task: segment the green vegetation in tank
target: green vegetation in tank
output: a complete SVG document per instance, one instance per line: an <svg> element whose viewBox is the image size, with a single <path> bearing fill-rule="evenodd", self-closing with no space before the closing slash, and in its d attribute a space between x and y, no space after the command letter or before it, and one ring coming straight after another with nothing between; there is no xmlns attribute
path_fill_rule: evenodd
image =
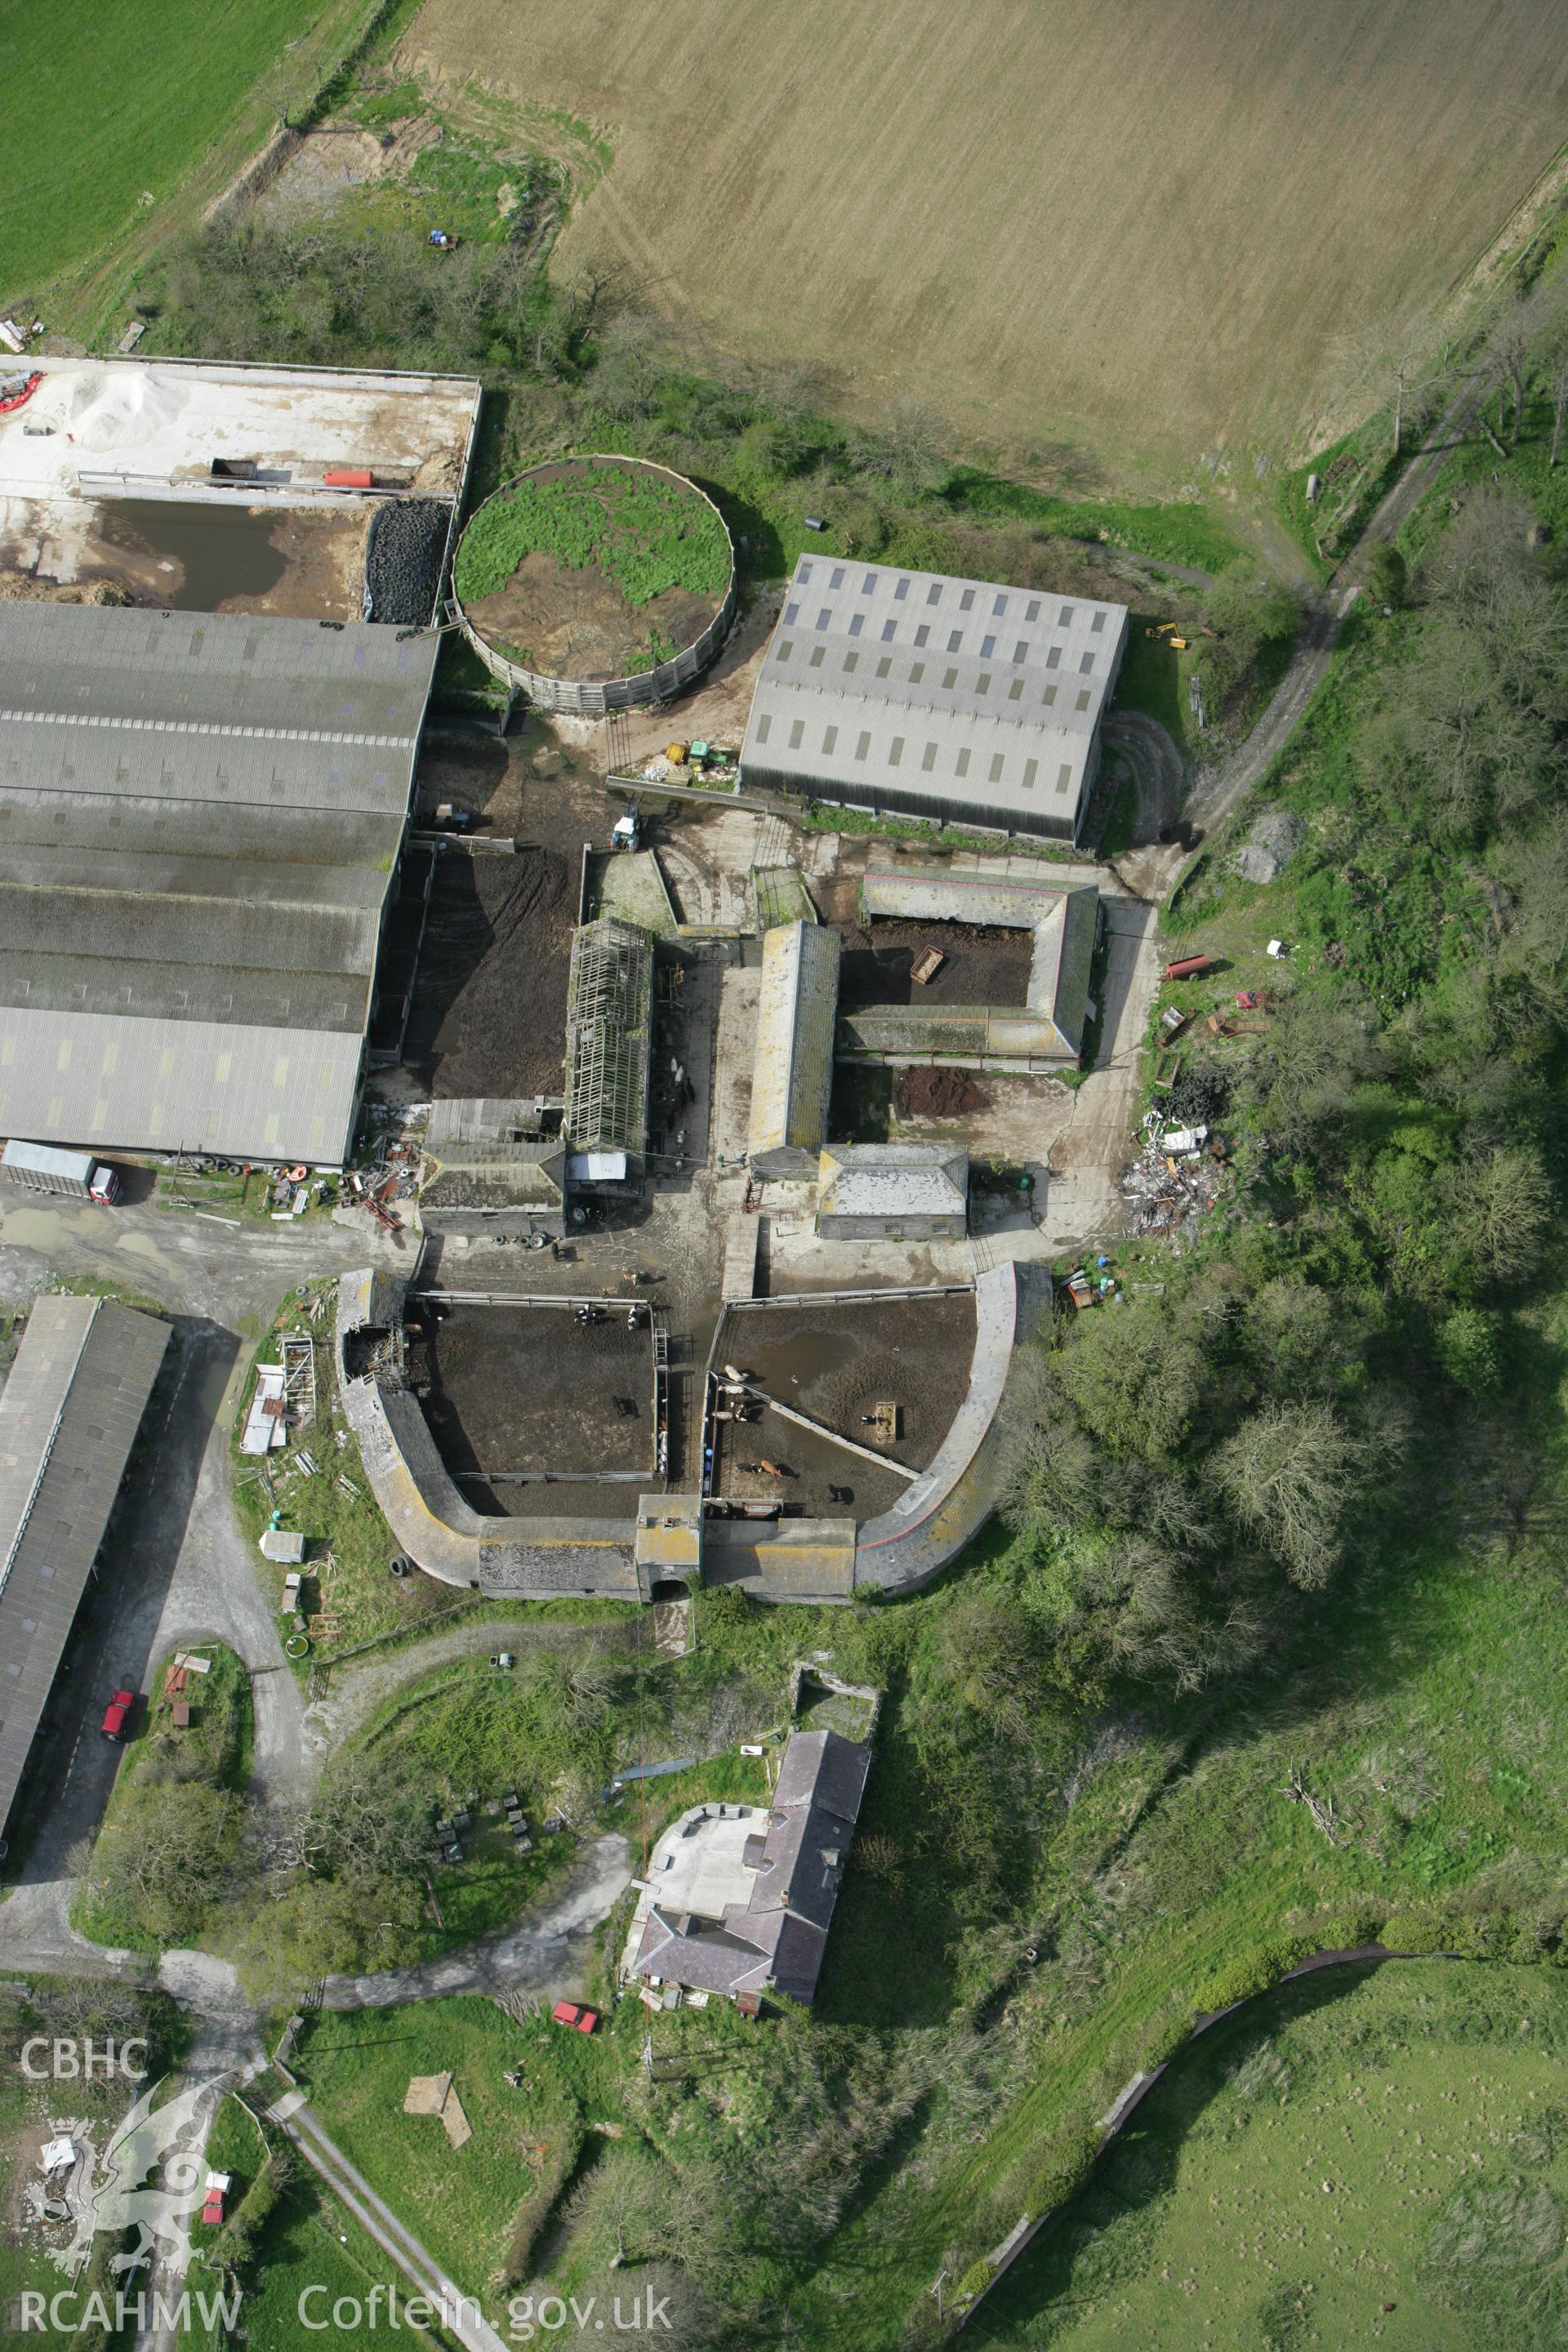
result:
<svg viewBox="0 0 1568 2352"><path fill-rule="evenodd" d="M596 569L617 586L631 605L641 607L672 588L721 598L729 582L731 562L726 532L717 514L697 494L663 476L624 466L586 461L566 475L523 480L481 508L463 535L456 564L456 585L464 601L477 601L500 590L531 551L547 552L570 570Z"/></svg>

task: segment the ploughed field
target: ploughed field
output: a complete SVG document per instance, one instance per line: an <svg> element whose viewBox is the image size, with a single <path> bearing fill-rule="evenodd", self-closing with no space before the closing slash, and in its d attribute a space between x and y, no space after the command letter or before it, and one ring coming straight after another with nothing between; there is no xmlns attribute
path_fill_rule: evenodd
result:
<svg viewBox="0 0 1568 2352"><path fill-rule="evenodd" d="M1440 302L1552 162L1563 136L1561 12L1550 0L1503 0L1479 16L1471 0L1195 0L1182 11L1086 9L1067 0L974 0L967 8L910 0L874 16L823 0L784 8L758 0L428 0L404 41L405 57L458 79L470 72L609 129L615 162L569 225L553 266L563 283L587 259L619 263L643 303L752 359L831 368L868 412L907 394L935 404L959 425L1036 448L1058 431L1103 449L1150 450L1185 470L1205 452L1260 437L1277 454L1310 416L1331 340L1379 315Z"/></svg>

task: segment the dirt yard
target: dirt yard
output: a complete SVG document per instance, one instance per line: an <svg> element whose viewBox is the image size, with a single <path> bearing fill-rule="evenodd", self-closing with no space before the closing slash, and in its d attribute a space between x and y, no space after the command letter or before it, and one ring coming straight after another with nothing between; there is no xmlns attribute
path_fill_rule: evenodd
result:
<svg viewBox="0 0 1568 2352"><path fill-rule="evenodd" d="M956 924L879 920L869 926L840 922L843 949L840 971L840 1005L846 1012L877 1004L1007 1006L1025 1004L1033 949L1033 935L1026 931ZM945 959L931 982L916 983L910 977L911 966L922 949L936 947Z"/></svg>
<svg viewBox="0 0 1568 2352"><path fill-rule="evenodd" d="M409 1342L410 1379L428 1391L420 1400L443 1459L476 1508L509 1513L564 1512L563 1486L500 1482L490 1488L468 1474L545 1469L577 1474L654 1473L653 1346L646 1310L636 1330L628 1330L626 1307L612 1299L599 1323L582 1328L568 1307L450 1307L439 1317L428 1305L420 1310L421 1337Z"/></svg>
<svg viewBox="0 0 1568 2352"><path fill-rule="evenodd" d="M558 1095L563 1085L567 981L583 845L606 846L611 818L601 785L538 729L507 740L447 730L435 732L421 755L416 800L425 820L441 801L479 816L482 836L518 841L516 856L447 850L438 862L404 1056L434 1097Z"/></svg>
<svg viewBox="0 0 1568 2352"><path fill-rule="evenodd" d="M358 622L362 616L369 509L345 514L310 509L233 509L153 500L109 499L97 504L79 566L81 576L125 590L135 604L184 611L237 613Z"/></svg>
<svg viewBox="0 0 1568 2352"><path fill-rule="evenodd" d="M625 677L648 666L656 641L678 652L693 643L712 620L721 600L672 588L640 606L633 605L616 584L591 564L570 569L546 551L532 550L497 592L469 603L467 609L481 635L509 657L544 675L590 683Z"/></svg>
<svg viewBox="0 0 1568 2352"><path fill-rule="evenodd" d="M973 1295L961 1293L934 1297L731 1310L721 1342L720 1358L754 1374L758 1385L837 1433L917 1470L928 1466L968 1388L975 1328ZM766 1412L761 1423L742 1424L741 1440L748 1450L754 1436L764 1454L776 1461L775 1444L789 1449L808 1434ZM884 1403L900 1410L900 1435L891 1442L865 1421L864 1416ZM846 1478L873 1467L847 1454L838 1454Z"/></svg>
<svg viewBox="0 0 1568 2352"><path fill-rule="evenodd" d="M437 864L405 1048L405 1061L417 1070L433 1097L556 1096L563 1086L567 973L576 905L575 875L560 854L532 848L510 856L448 851Z"/></svg>

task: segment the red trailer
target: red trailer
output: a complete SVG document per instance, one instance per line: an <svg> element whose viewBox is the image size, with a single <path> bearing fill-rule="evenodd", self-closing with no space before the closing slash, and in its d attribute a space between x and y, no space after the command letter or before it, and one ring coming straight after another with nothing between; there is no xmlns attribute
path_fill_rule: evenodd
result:
<svg viewBox="0 0 1568 2352"><path fill-rule="evenodd" d="M1173 960L1165 966L1164 977L1166 981L1175 981L1196 976L1208 971L1209 959L1206 954L1200 953Z"/></svg>

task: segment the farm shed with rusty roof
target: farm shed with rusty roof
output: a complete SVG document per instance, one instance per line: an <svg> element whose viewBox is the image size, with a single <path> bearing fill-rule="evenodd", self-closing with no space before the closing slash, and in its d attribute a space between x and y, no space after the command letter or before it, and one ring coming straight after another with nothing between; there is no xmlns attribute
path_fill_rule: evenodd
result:
<svg viewBox="0 0 1568 2352"><path fill-rule="evenodd" d="M740 762L746 783L867 808L1075 841L1100 761L1101 719L1115 686L1128 637L1124 605L813 554L799 559L754 691Z"/></svg>
<svg viewBox="0 0 1568 2352"><path fill-rule="evenodd" d="M762 1177L812 1177L826 1134L831 1093L841 944L837 931L799 919L764 933L750 1120L749 1150L751 1167Z"/></svg>

